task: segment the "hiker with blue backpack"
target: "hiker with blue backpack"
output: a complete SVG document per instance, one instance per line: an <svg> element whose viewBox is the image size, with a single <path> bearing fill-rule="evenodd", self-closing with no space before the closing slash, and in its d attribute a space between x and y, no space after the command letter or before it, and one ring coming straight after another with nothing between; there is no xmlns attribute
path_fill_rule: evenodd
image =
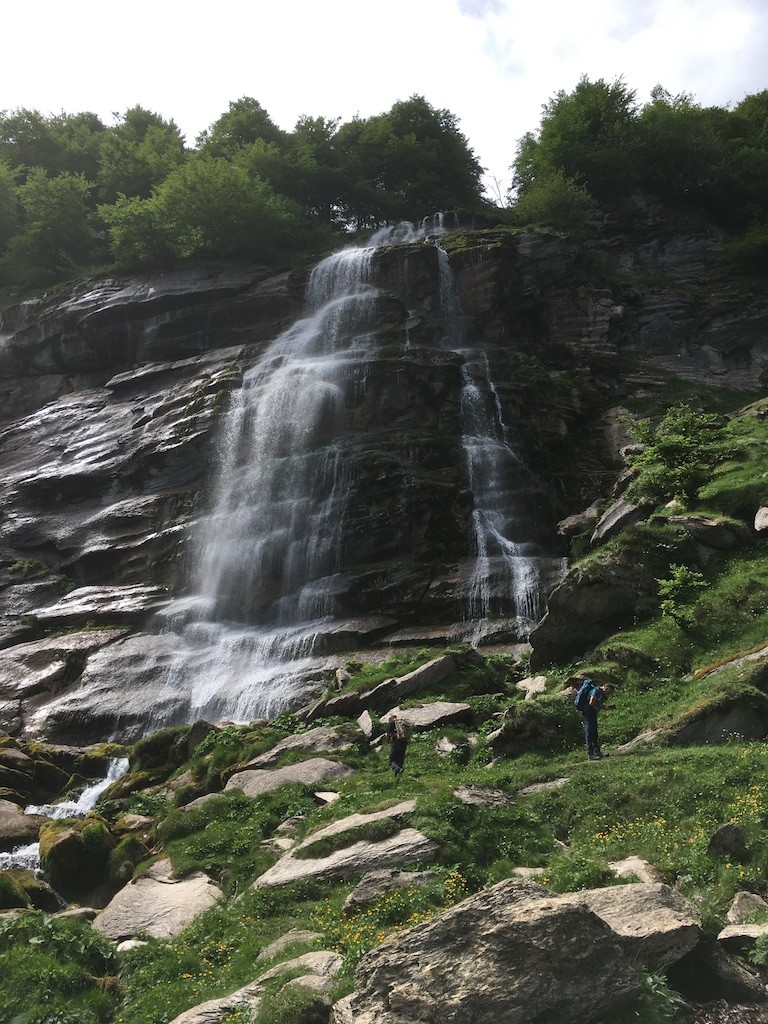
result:
<svg viewBox="0 0 768 1024"><path fill-rule="evenodd" d="M573 699L573 703L582 712L585 744L590 761L603 759L606 755L602 753L599 742L597 714L604 709L613 709L615 705L606 703L609 696L615 691L612 684L597 685L590 677L585 678Z"/></svg>

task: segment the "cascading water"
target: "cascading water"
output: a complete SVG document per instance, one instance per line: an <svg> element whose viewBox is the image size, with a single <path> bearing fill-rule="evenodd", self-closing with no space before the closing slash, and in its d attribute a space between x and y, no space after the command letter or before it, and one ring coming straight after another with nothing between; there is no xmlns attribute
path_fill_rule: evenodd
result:
<svg viewBox="0 0 768 1024"><path fill-rule="evenodd" d="M463 618L471 624L464 636L476 643L486 634L491 616L511 614L517 618L519 635L524 637L543 615L545 580L552 577L552 561L530 537L530 513L526 514L522 497L537 490L538 485L512 444L509 431L504 422L501 403L491 373L486 351L471 337L471 324L463 312L447 253L439 247L440 295L445 327L443 345L462 355L461 431L468 483L473 496L471 523L473 557L467 566L462 603ZM565 564L558 558L555 576L562 573Z"/></svg>
<svg viewBox="0 0 768 1024"><path fill-rule="evenodd" d="M23 812L29 815L38 815L57 820L68 818L83 818L95 807L99 797L111 784L128 772L129 764L128 758L117 758L110 761L106 777L83 790L76 800L65 800L54 804L28 805ZM0 853L0 870L12 868L23 868L34 870L40 869L39 843L32 843L18 848L8 853Z"/></svg>
<svg viewBox="0 0 768 1024"><path fill-rule="evenodd" d="M194 575L198 595L196 620L185 627L180 652L167 678L166 695L188 694L184 718L228 716L241 721L280 710L292 693L292 682L314 648L316 637L333 615L346 502L349 488L342 430L346 390L352 385L370 347L368 327L378 294L369 281L369 266L374 247L344 250L322 261L311 273L307 293L308 315L274 340L246 376L225 423L215 504L201 532Z"/></svg>

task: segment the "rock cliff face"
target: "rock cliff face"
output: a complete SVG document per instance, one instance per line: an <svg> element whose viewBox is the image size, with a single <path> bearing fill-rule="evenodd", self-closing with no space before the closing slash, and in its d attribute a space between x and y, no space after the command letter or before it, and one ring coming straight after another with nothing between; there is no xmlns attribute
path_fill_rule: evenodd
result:
<svg viewBox="0 0 768 1024"><path fill-rule="evenodd" d="M610 408L677 373L697 382L755 390L768 360L768 301L724 272L717 233L680 231L650 220L646 211L631 228L581 246L553 234L494 232L454 233L440 240L447 260L432 243L381 247L370 263L378 291L366 317L366 356L343 386L343 444L349 490L333 598L336 623L327 630L305 682L331 667L333 651L388 640L398 628L429 628L450 637L476 564L472 550L473 492L467 475L466 364L480 351L489 366L481 397L504 443L516 454L515 523L503 526L518 547L541 555L543 588L555 585L563 548L554 523L598 497L618 462ZM209 512L221 449L220 424L246 374L276 336L301 315L305 277L299 272L208 266L83 284L3 309L0 315L0 516L0 728L76 740L125 735L193 713L168 683L181 597L194 592L189 576L198 523ZM508 618L507 639L519 635L501 575L491 557L485 561L487 599ZM469 341L445 343L452 311L444 289L447 261Z"/></svg>

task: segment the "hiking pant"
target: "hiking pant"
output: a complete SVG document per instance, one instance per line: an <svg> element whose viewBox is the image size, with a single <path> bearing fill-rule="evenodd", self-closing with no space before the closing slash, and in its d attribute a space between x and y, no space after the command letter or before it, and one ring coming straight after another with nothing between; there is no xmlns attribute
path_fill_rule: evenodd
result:
<svg viewBox="0 0 768 1024"><path fill-rule="evenodd" d="M599 753L599 744L597 718L597 713L594 708L589 707L583 713L583 723L585 744L588 754L592 754Z"/></svg>
<svg viewBox="0 0 768 1024"><path fill-rule="evenodd" d="M389 766L398 776L403 770L407 744L407 740L398 738L393 738L390 744L389 761Z"/></svg>

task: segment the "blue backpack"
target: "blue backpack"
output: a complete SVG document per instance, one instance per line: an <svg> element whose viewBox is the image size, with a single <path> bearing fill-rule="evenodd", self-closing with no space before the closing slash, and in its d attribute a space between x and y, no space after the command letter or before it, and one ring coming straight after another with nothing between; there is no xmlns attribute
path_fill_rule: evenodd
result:
<svg viewBox="0 0 768 1024"><path fill-rule="evenodd" d="M573 704L582 713L588 709L591 692L595 687L593 680L587 677L583 682L573 698Z"/></svg>

